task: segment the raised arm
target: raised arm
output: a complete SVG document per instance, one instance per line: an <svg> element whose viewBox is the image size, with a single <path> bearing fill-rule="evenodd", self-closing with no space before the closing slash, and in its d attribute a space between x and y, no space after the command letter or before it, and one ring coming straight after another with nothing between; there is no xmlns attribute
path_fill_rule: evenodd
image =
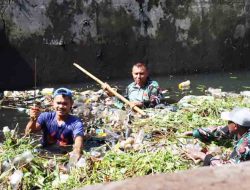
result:
<svg viewBox="0 0 250 190"><path fill-rule="evenodd" d="M25 136L26 135L32 132L36 132L40 130L41 130L41 126L38 122L37 124L37 119L40 113L39 109L35 107L36 108L31 108L30 111L30 119L26 126L25 132Z"/></svg>

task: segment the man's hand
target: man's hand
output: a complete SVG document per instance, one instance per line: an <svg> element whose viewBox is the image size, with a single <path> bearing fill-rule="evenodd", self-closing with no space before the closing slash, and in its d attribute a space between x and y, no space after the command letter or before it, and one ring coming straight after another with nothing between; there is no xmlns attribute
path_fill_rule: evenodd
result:
<svg viewBox="0 0 250 190"><path fill-rule="evenodd" d="M206 155L205 153L200 151L193 148L190 148L186 150L186 153L187 157L191 158L193 160L200 160L204 161Z"/></svg>
<svg viewBox="0 0 250 190"><path fill-rule="evenodd" d="M40 114L40 108L37 106L33 107L31 107L30 110L30 114L29 112L30 117L30 121L27 124L25 130L25 135L27 135L31 132L35 132L41 130L41 126L36 122L38 117Z"/></svg>
<svg viewBox="0 0 250 190"><path fill-rule="evenodd" d="M131 103L130 106L132 108L136 106L140 108L143 107L143 103L141 102L136 101L132 102L129 103Z"/></svg>
<svg viewBox="0 0 250 190"><path fill-rule="evenodd" d="M29 114L31 119L35 121L36 121L38 117L40 114L40 108L36 106L30 108L30 113Z"/></svg>
<svg viewBox="0 0 250 190"><path fill-rule="evenodd" d="M108 96L115 96L108 90L112 88L111 87L109 84L105 83L102 85L102 88L106 93Z"/></svg>
<svg viewBox="0 0 250 190"><path fill-rule="evenodd" d="M69 159L76 164L77 161L81 158L82 154L77 151L74 151L74 150L70 152L69 155Z"/></svg>
<svg viewBox="0 0 250 190"><path fill-rule="evenodd" d="M186 131L188 132L184 132L183 135L186 136L193 136L193 132L191 131Z"/></svg>

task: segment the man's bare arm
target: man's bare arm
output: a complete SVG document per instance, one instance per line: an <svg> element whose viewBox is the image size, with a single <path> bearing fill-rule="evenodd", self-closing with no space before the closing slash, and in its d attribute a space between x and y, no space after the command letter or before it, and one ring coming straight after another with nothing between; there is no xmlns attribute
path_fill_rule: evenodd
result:
<svg viewBox="0 0 250 190"><path fill-rule="evenodd" d="M73 153L78 155L79 159L82 153L83 143L83 137L81 136L77 136L75 139L75 140L73 148Z"/></svg>
<svg viewBox="0 0 250 190"><path fill-rule="evenodd" d="M39 108L34 107L30 109L30 114L29 112L30 117L30 121L27 123L25 131L25 135L29 134L31 132L36 132L40 130L41 130L41 128L40 124L39 124L36 122L38 117L40 113L40 112Z"/></svg>
<svg viewBox="0 0 250 190"><path fill-rule="evenodd" d="M40 130L41 130L41 126L36 122L37 121L33 119L29 119L31 120L27 123L25 131L25 135L27 135L32 132L36 132Z"/></svg>

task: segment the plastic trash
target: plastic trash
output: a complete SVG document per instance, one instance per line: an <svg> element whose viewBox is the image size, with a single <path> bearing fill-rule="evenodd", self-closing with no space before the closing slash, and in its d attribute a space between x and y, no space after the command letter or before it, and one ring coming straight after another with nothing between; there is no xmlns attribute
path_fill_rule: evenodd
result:
<svg viewBox="0 0 250 190"><path fill-rule="evenodd" d="M34 157L31 151L29 150L27 151L26 151L21 154L16 156L13 161L13 164L18 165L19 163L19 165L27 163L30 163L33 159Z"/></svg>
<svg viewBox="0 0 250 190"><path fill-rule="evenodd" d="M1 168L1 172L4 172L10 169L11 167L11 166L10 162L9 162L5 160L2 164Z"/></svg>
<svg viewBox="0 0 250 190"><path fill-rule="evenodd" d="M189 88L191 83L190 80L189 80L179 83L178 88L181 89L188 89Z"/></svg>
<svg viewBox="0 0 250 190"><path fill-rule="evenodd" d="M9 97L13 94L12 93L11 91L4 91L3 95L4 93L4 97Z"/></svg>
<svg viewBox="0 0 250 190"><path fill-rule="evenodd" d="M28 151L23 152L22 155L23 160L27 163L31 162L32 161L34 157L31 151L28 150Z"/></svg>
<svg viewBox="0 0 250 190"><path fill-rule="evenodd" d="M78 160L78 158L77 154L73 153L70 153L69 163L68 164L68 168L70 168L75 167Z"/></svg>
<svg viewBox="0 0 250 190"><path fill-rule="evenodd" d="M141 129L135 139L135 143L137 144L141 144L143 142L144 136L145 134L143 129Z"/></svg>
<svg viewBox="0 0 250 190"><path fill-rule="evenodd" d="M41 90L41 94L44 95L52 95L54 90L54 88L45 88Z"/></svg>
<svg viewBox="0 0 250 190"><path fill-rule="evenodd" d="M76 164L76 167L86 167L87 163L86 164L86 159L82 157L81 157Z"/></svg>
<svg viewBox="0 0 250 190"><path fill-rule="evenodd" d="M240 94L241 95L245 97L250 97L250 91L241 91Z"/></svg>
<svg viewBox="0 0 250 190"><path fill-rule="evenodd" d="M5 135L9 133L10 133L11 130L10 130L8 126L3 127L3 130L2 130L4 134Z"/></svg>
<svg viewBox="0 0 250 190"><path fill-rule="evenodd" d="M59 173L59 176L57 177L56 178L52 183L52 187L54 188L58 188L60 185L61 184L66 183L69 177L69 175L67 174Z"/></svg>
<svg viewBox="0 0 250 190"><path fill-rule="evenodd" d="M16 170L9 178L11 186L13 190L17 190L21 181L23 176L23 172L19 170Z"/></svg>
<svg viewBox="0 0 250 190"><path fill-rule="evenodd" d="M104 131L107 135L116 139L118 139L122 136L117 134L118 133L113 132L110 130L105 128Z"/></svg>
<svg viewBox="0 0 250 190"><path fill-rule="evenodd" d="M100 137L105 137L106 135L106 134L103 129L96 129L96 131L95 131L97 136Z"/></svg>
<svg viewBox="0 0 250 190"><path fill-rule="evenodd" d="M90 155L96 158L100 158L102 154L101 152L94 150L92 150L90 154L92 154Z"/></svg>
<svg viewBox="0 0 250 190"><path fill-rule="evenodd" d="M129 127L127 127L125 131L125 138L128 139L126 138L130 137L131 133L132 133L132 129Z"/></svg>

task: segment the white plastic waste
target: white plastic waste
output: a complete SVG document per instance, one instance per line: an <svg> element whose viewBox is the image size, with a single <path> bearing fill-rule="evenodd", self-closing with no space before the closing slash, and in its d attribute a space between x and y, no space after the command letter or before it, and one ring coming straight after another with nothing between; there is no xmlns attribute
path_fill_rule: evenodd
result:
<svg viewBox="0 0 250 190"><path fill-rule="evenodd" d="M44 95L52 95L54 91L54 88L45 88L41 90L41 94Z"/></svg>
<svg viewBox="0 0 250 190"><path fill-rule="evenodd" d="M11 131L8 126L4 126L3 128L3 132L5 136L7 134Z"/></svg>
<svg viewBox="0 0 250 190"><path fill-rule="evenodd" d="M87 163L86 164L86 159L82 157L81 157L76 164L76 167L86 167Z"/></svg>
<svg viewBox="0 0 250 190"><path fill-rule="evenodd" d="M11 186L13 190L17 190L19 185L21 181L23 176L23 172L20 170L16 170L9 178Z"/></svg>
<svg viewBox="0 0 250 190"><path fill-rule="evenodd" d="M31 151L29 150L26 151L21 154L16 156L13 161L13 165L14 163L15 165L28 163L32 161L34 157Z"/></svg>
<svg viewBox="0 0 250 190"><path fill-rule="evenodd" d="M3 161L1 168L2 172L4 172L10 169L11 168L11 164L7 161L5 161L7 160Z"/></svg>
<svg viewBox="0 0 250 190"><path fill-rule="evenodd" d="M135 144L141 144L143 142L144 136L145 134L143 129L141 129L135 139Z"/></svg>

